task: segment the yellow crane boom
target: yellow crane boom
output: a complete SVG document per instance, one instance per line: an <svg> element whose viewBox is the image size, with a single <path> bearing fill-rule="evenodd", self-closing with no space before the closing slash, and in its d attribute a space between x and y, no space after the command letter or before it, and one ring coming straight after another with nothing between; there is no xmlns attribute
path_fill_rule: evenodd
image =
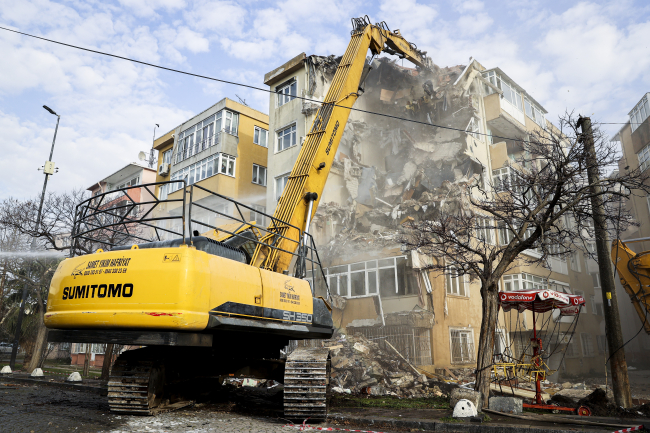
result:
<svg viewBox="0 0 650 433"><path fill-rule="evenodd" d="M618 271L621 283L630 297L632 303L644 326L645 331L650 335L650 319L647 315L650 311L650 251L645 251L637 254L628 247L624 242L617 240L612 246L612 260Z"/></svg>
<svg viewBox="0 0 650 433"><path fill-rule="evenodd" d="M403 38L398 30L390 31L384 23L374 25L366 18L353 19L353 27L351 40L335 74L325 99L318 111L280 198L267 234L260 240L265 244L278 245L274 250L259 244L253 256L253 265L277 272L283 272L289 268L292 256L284 251L294 251L299 243L300 232L291 226L304 228L305 232L309 229L308 225L316 210L352 107L360 95L358 89L370 68L366 64L366 58L369 48L374 56L384 51L398 54L421 68L429 69L431 65L430 59L421 51ZM278 221L286 222L291 225L279 223Z"/></svg>

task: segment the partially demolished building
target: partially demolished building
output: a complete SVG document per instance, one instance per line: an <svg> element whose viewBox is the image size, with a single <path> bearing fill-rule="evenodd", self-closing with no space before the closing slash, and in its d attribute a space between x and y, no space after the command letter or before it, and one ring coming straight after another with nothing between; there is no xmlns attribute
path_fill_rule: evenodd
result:
<svg viewBox="0 0 650 433"><path fill-rule="evenodd" d="M529 131L545 124L544 109L499 68L488 70L472 58L467 65L434 68L433 74L421 75L417 69L400 66L395 60L383 57L374 60L355 107L375 114L353 110L346 126L311 231L317 242L330 289L335 295L334 323L350 333L359 333L370 339L387 339L414 364L429 370L475 366L477 341L480 332L481 300L478 285L462 277L436 275L423 269L436 258L403 252L397 241L402 223L428 219L435 212L468 210L468 205L459 193L464 187L479 183L488 188L490 176L500 176L509 169L507 161L515 157L517 149L510 140L492 140L492 136L525 138ZM319 104L294 97L299 95L318 102L324 99L340 59L336 57L308 56L303 53L265 75L265 82L274 92L270 99L267 210L273 213ZM552 269L522 267L513 269L501 285L507 290L550 287L569 293L581 293L588 299L594 292L583 257L577 256L570 264L558 260L551 264ZM574 370L573 364L585 372L602 369L604 349L599 328L602 316L587 314L575 338L564 359L564 367ZM498 330L497 346L509 338L507 330ZM592 295L593 311L597 311L597 301ZM488 236L498 243L498 232Z"/></svg>

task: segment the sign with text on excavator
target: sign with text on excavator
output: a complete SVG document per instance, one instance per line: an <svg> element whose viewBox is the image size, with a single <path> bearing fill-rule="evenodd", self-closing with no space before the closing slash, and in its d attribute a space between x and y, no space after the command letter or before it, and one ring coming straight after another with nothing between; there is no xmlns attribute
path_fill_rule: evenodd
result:
<svg viewBox="0 0 650 433"><path fill-rule="evenodd" d="M180 255L178 254L165 254L163 259L163 263L174 262L180 262Z"/></svg>

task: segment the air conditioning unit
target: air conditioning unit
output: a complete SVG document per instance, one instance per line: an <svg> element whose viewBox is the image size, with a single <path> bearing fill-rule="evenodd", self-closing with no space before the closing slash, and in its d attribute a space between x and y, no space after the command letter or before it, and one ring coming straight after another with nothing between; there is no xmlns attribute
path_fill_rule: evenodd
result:
<svg viewBox="0 0 650 433"><path fill-rule="evenodd" d="M161 176L167 176L169 173L170 168L170 164L168 163L164 163L159 166L158 174Z"/></svg>

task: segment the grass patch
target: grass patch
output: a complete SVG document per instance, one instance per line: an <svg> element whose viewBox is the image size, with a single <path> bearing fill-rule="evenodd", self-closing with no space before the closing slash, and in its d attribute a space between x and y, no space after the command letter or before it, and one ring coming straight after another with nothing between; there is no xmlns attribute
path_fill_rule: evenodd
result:
<svg viewBox="0 0 650 433"><path fill-rule="evenodd" d="M439 421L450 423L460 423L463 421L461 420L456 418L450 417L444 417L439 419L441 420Z"/></svg>
<svg viewBox="0 0 650 433"><path fill-rule="evenodd" d="M361 397L346 395L334 395L331 401L331 405L335 407L381 408L390 409L449 409L449 404L448 399L444 397L410 398L400 398L393 396L373 396Z"/></svg>
<svg viewBox="0 0 650 433"><path fill-rule="evenodd" d="M486 414L484 414L483 421L484 422L491 422L492 420L490 416Z"/></svg>

